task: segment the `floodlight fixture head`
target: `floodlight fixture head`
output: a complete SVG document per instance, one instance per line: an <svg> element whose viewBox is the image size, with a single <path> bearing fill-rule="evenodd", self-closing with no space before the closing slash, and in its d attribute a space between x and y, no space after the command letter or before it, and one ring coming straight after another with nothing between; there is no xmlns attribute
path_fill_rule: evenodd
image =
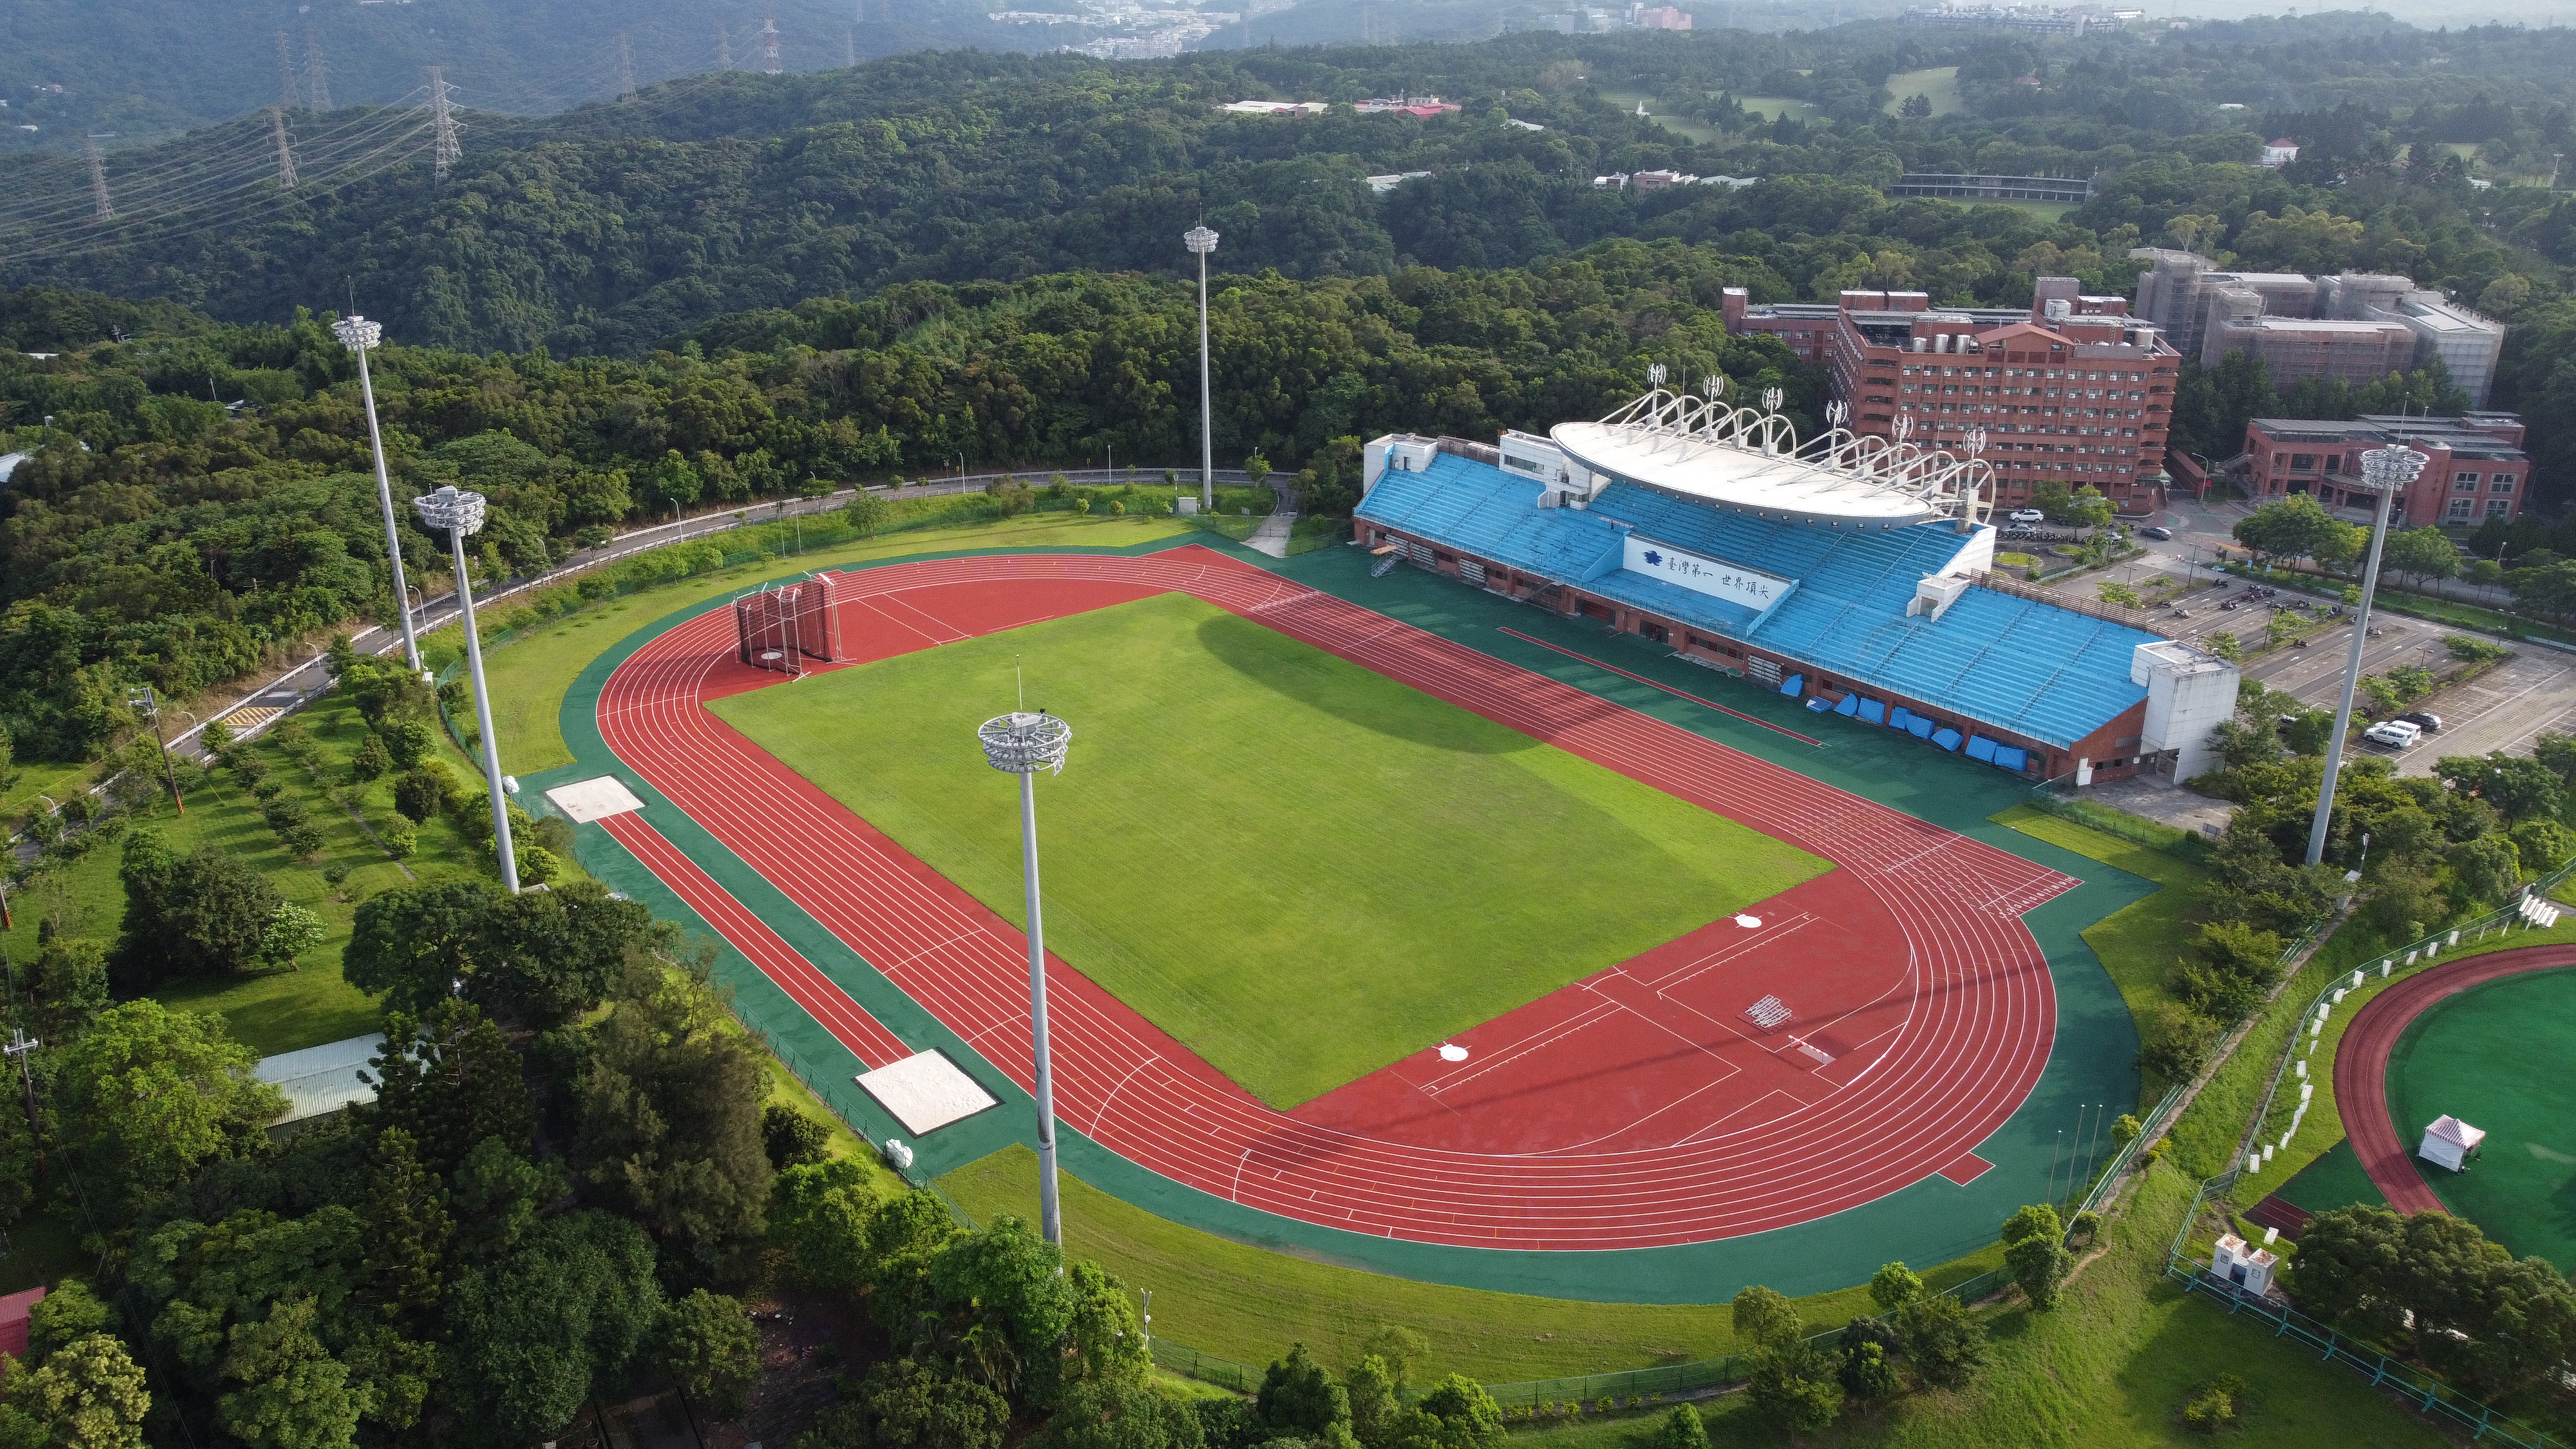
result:
<svg viewBox="0 0 2576 1449"><path fill-rule="evenodd" d="M979 740L986 752L989 764L998 771L1026 776L1041 772L1062 773L1072 731L1068 723L1043 712L1017 711L985 721L978 729Z"/></svg>
<svg viewBox="0 0 2576 1449"><path fill-rule="evenodd" d="M382 324L359 315L353 314L334 321L332 329L336 338L350 351L359 352L379 346L382 336Z"/></svg>
<svg viewBox="0 0 2576 1449"><path fill-rule="evenodd" d="M468 536L480 531L485 520L486 500L483 494L444 485L432 493L412 500L424 527L458 536Z"/></svg>
<svg viewBox="0 0 2576 1449"><path fill-rule="evenodd" d="M1184 246L1193 254L1204 255L1215 251L1219 240L1219 233L1202 225L1194 227L1183 235Z"/></svg>
<svg viewBox="0 0 2576 1449"><path fill-rule="evenodd" d="M2402 490L2414 481L2429 460L2428 455L2402 445L2364 451L2362 459L2365 486L2384 492Z"/></svg>

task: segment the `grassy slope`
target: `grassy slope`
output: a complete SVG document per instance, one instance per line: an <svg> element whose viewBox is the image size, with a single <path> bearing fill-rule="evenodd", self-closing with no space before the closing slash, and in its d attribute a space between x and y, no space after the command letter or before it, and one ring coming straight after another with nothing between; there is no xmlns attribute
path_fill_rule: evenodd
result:
<svg viewBox="0 0 2576 1449"><path fill-rule="evenodd" d="M572 763L558 723L567 687L588 663L644 623L705 599L728 594L791 566L776 560L749 564L628 596L556 623L486 654L487 678L497 703L495 724L505 769L515 774L530 774ZM1047 512L976 525L905 532L797 557L792 566L814 568L965 548L1065 547L1118 548L1188 531L1187 522L1166 517L1082 517ZM430 637L443 640L451 630Z"/></svg>
<svg viewBox="0 0 2576 1449"><path fill-rule="evenodd" d="M1282 1107L1303 1101L1821 872L1823 861L1218 608L1172 593L721 700L713 710L1006 917L1022 917L1017 788L985 767L970 726L1011 699L1023 660L1029 694L1075 723L1072 769L1043 783L1050 946L1257 1096Z"/></svg>
<svg viewBox="0 0 2576 1449"><path fill-rule="evenodd" d="M175 814L164 800L146 809L146 819L181 850L210 845L253 864L293 902L318 912L327 930L325 939L298 959L295 970L171 984L154 993L170 1005L223 1014L234 1036L266 1055L344 1038L374 1029L375 1011L367 998L342 980L339 961L358 899L406 883L402 873L321 790L321 785L275 745L255 745L276 778L305 799L327 845L311 866L290 857L258 813L256 800L222 771L189 794L186 814ZM5 938L11 960L23 963L34 958L39 918L57 913L70 934L111 940L121 928L126 903L118 875L121 841L38 877L12 904L18 928ZM337 783L345 780L345 762L364 737L353 705L328 697L301 714ZM408 866L424 880L465 874L469 844L443 819L420 829L418 851ZM362 806L371 819L391 819L390 780L380 780L365 789ZM335 865L349 872L336 887L323 874Z"/></svg>
<svg viewBox="0 0 2576 1449"><path fill-rule="evenodd" d="M1134 1288L1154 1291L1155 1331L1180 1345L1258 1367L1302 1340L1330 1365L1351 1364L1364 1340L1386 1323L1414 1328L1431 1343L1430 1373L1462 1372L1482 1382L1512 1382L1564 1374L1617 1371L1724 1354L1735 1349L1728 1305L1658 1306L1557 1300L1413 1282L1268 1251L1171 1223L1066 1176L1061 1181L1068 1250L1100 1262ZM1025 1147L1011 1147L948 1175L938 1185L981 1223L1006 1213L1035 1217L1035 1156ZM1869 1309L1863 1288L1799 1300L1802 1312L1815 1324L1839 1323ZM1959 1282L1996 1265L1999 1249L1927 1273L1936 1284Z"/></svg>
<svg viewBox="0 0 2576 1449"><path fill-rule="evenodd" d="M1955 112L1962 107L1956 65L1898 73L1890 76L1885 83L1892 94L1884 109L1888 115L1897 115L1905 100L1917 94L1925 95L1930 101L1933 115L1937 117Z"/></svg>
<svg viewBox="0 0 2576 1449"><path fill-rule="evenodd" d="M2119 989L2133 1016L2143 1020L2149 1011L2173 999L2166 985L2167 975L2198 921L2197 890L2208 878L2203 868L2158 851L2023 804L1992 817L2013 829L2168 887L2109 916L2082 932ZM2146 1090L2161 1094L2162 1084L2147 1084Z"/></svg>
<svg viewBox="0 0 2576 1449"><path fill-rule="evenodd" d="M2108 1250L2081 1270L2058 1310L2035 1315L2013 1305L1986 1313L1995 1359L1974 1385L1960 1393L1911 1395L1872 1417L1853 1417L1801 1442L1900 1449L1992 1449L1996 1446L2178 1446L2209 1441L2182 1428L2176 1411L2188 1395L2222 1371L2241 1375L2255 1400L2247 1424L2224 1440L2243 1449L2434 1448L2446 1442L2343 1365L2324 1365L2313 1351L2282 1341L2202 1298L2187 1298L2159 1276L2165 1247L2191 1201L2192 1183L2169 1166L2150 1169L2132 1210L2107 1230ZM1522 1449L1646 1449L1651 1419L1624 1418L1515 1433ZM1708 1404L1710 1436L1720 1446L1784 1443L1740 1393Z"/></svg>

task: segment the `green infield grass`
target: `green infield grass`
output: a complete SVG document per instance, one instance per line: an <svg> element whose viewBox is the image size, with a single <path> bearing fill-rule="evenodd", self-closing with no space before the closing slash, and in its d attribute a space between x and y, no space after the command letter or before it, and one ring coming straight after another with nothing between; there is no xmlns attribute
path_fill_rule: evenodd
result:
<svg viewBox="0 0 2576 1449"><path fill-rule="evenodd" d="M820 568L964 548L1070 547L1110 550L1187 532L1187 521L1168 517L1077 515L1045 511L989 522L910 530L798 555L792 559L752 562L631 594L538 627L498 648L486 639L486 666L504 770L526 776L573 762L559 729L566 691L585 666L642 625L701 600L740 591L749 584L797 568ZM461 651L461 632L451 627L423 637L424 648L438 662Z"/></svg>
<svg viewBox="0 0 2576 1449"><path fill-rule="evenodd" d="M1017 785L984 764L973 726L1013 706L1023 665L1028 701L1069 719L1075 731L1069 768L1038 783L1050 948L1268 1103L1289 1107L1822 872L1822 860L1186 595L1168 594L732 697L715 711L1006 918L1023 920Z"/></svg>
<svg viewBox="0 0 2576 1449"><path fill-rule="evenodd" d="M2434 1003L2409 1025L2391 1055L2387 1077L2388 1106L2401 1139L2411 1144L2429 1121L2451 1114L2489 1133L2480 1156L2461 1174L2426 1165L2424 1175L2446 1205L2519 1255L2540 1255L2565 1270L2576 1269L2576 1110L2576 1080L2562 1069L2576 1050L2576 969L2558 969L2498 979Z"/></svg>

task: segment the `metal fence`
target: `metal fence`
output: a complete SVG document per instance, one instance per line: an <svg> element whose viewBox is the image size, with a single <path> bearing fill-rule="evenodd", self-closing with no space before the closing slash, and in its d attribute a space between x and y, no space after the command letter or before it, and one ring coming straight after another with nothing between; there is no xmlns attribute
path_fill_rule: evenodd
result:
<svg viewBox="0 0 2576 1449"><path fill-rule="evenodd" d="M2286 1337L2321 1350L2325 1362L2340 1362L2414 1410L2448 1427L2468 1431L2472 1438L2532 1449L2568 1449L2566 1442L2460 1392L2423 1369L2401 1361L2287 1305L2244 1292L2187 1250L2189 1239L2207 1203L2238 1180L2232 1170L2204 1183L2169 1250L2165 1274L2183 1284L2186 1294L2205 1294L2232 1315L2249 1315L2272 1326L2275 1337Z"/></svg>

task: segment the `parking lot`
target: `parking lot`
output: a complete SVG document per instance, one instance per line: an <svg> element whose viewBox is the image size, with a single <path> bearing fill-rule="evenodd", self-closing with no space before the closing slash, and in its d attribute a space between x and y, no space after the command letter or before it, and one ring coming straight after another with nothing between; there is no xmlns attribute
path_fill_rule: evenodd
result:
<svg viewBox="0 0 2576 1449"><path fill-rule="evenodd" d="M2394 759L2401 774L2429 774L2438 758L2495 751L2527 755L2541 732L2576 733L2576 654L2522 641L2513 656L2474 680L2442 691L2408 707L2440 716L2442 728L2401 751L2362 741L2358 720L2346 748ZM2284 646L2248 661L2245 673L2312 706L2331 709L2336 704L2353 633L2345 622L2310 635L2305 647ZM2245 582L2232 580L2224 591L2200 590L2181 600L2191 617L2184 619L2163 610L2155 622L2183 638L2197 641L2222 630L2248 642L2260 638L2272 616L2268 601L2253 601ZM2450 660L2442 638L2456 629L2382 611L2372 619L2379 636L2366 641L2363 670L2374 675L2411 662L2437 669ZM2088 599L2105 579L2142 580L2157 571L2209 580L2209 572L2172 555L2151 555L2126 566L2085 576L2069 592ZM2305 597L2283 590L2277 601ZM2236 610L2219 607L2228 600L2240 601Z"/></svg>

